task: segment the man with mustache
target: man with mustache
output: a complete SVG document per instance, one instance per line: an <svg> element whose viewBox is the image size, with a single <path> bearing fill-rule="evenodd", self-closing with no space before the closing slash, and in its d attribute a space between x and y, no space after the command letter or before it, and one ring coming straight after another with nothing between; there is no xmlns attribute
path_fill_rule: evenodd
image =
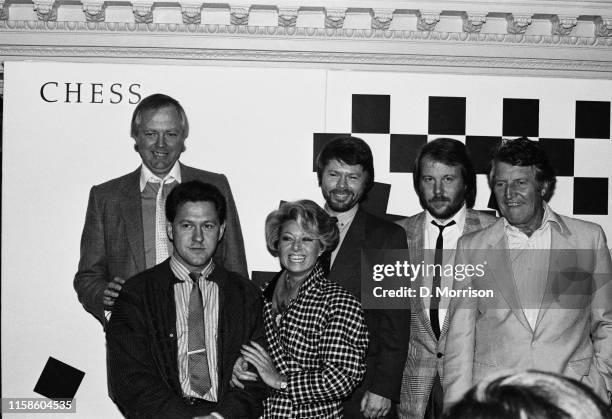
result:
<svg viewBox="0 0 612 419"><path fill-rule="evenodd" d="M325 209L331 215L336 217L340 233L339 245L329 256L329 272L327 277L343 286L361 300L361 249L406 249L406 237L404 231L396 225L366 212L360 204L374 183L374 172L373 157L369 146L361 139L354 137L339 137L327 143L319 154L316 161L318 182L326 202ZM348 418L396 418L395 403L398 399L404 362L406 356L409 328L409 315L405 310L364 309L364 315L370 338L370 342L366 359L366 375L362 383L344 403L344 415Z"/></svg>
<svg viewBox="0 0 612 419"><path fill-rule="evenodd" d="M407 233L409 254L411 263L453 263L452 253L460 236L468 232L478 230L494 222L494 217L472 209L476 195L476 175L464 144L456 140L440 137L423 146L416 159L413 175L414 188L425 211L398 221ZM402 419L440 418L443 410L443 400L441 380L443 376L442 365L447 340L448 326L447 316L448 298L440 298L433 292L431 296L418 296L412 303L409 350L404 369L404 374L398 411ZM436 287L448 287L452 285L453 278L431 273L414 278L414 288L426 287L434 291Z"/></svg>
<svg viewBox="0 0 612 419"><path fill-rule="evenodd" d="M444 364L444 403L452 403L458 400L475 384L506 370L521 370L536 369L566 375L589 386L609 404L612 387L612 263L604 232L597 224L557 214L548 204L554 192L556 181L554 170L540 144L523 137L502 142L492 155L489 184L495 196L502 218L485 229L463 236L458 243L455 264L488 263L483 276L455 283L455 289L493 292L460 295L452 300L448 342Z"/></svg>
<svg viewBox="0 0 612 419"><path fill-rule="evenodd" d="M246 276L247 271L243 240L237 212L229 184L225 176L185 166L178 161L185 148L185 141L189 133L189 124L185 111L179 102L173 98L162 94L154 94L143 99L134 110L131 125L131 135L135 142L134 148L140 155L142 163L135 171L91 188L81 243L81 252L78 270L74 279L74 287L84 308L104 325L110 316L114 303L126 279L167 259L172 253L172 247L166 234L164 202L171 189L182 182L194 180L210 183L220 189L228 203L225 237L215 255L215 259L231 270Z"/></svg>

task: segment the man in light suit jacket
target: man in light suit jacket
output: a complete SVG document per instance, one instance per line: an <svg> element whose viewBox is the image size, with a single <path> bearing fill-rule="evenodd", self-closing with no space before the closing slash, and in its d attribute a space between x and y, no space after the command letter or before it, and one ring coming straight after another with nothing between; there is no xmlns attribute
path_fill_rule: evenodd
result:
<svg viewBox="0 0 612 419"><path fill-rule="evenodd" d="M553 169L539 144L526 138L503 141L493 155L489 181L503 218L487 228L460 238L455 264L486 264L483 275L455 284L455 288L469 291L453 300L448 338L454 344L447 347L444 365L445 404L459 400L468 389L481 380L505 370L537 369L566 375L587 384L609 404L612 385L612 264L604 233L599 225L556 214L547 203L553 193L556 180Z"/></svg>
<svg viewBox="0 0 612 419"><path fill-rule="evenodd" d="M81 243L80 261L73 285L84 308L104 325L126 279L165 260L170 255L172 250L165 231L165 214L163 204L168 193L178 183L194 180L210 183L217 187L226 198L228 206L225 237L215 255L216 260L230 270L247 277L247 271L243 240L238 215L229 185L224 175L195 169L181 164L178 160L185 148L184 144L189 132L189 124L184 110L177 100L162 94L154 94L142 100L135 109L132 117L131 134L135 141L135 150L141 155L142 165L131 173L91 188Z"/></svg>
<svg viewBox="0 0 612 419"><path fill-rule="evenodd" d="M460 236L466 233L478 230L494 222L496 217L472 209L476 195L476 174L464 144L456 140L445 138L439 138L428 143L420 150L415 162L415 169L413 173L413 184L425 211L398 221L407 234L410 263L419 264L433 254L440 231L433 223L443 226L441 249L454 249ZM417 295L412 302L409 348L404 370L400 401L398 408L399 418L406 419L440 418L443 408L442 381L443 375L443 360L448 329L447 307L449 299L441 298L436 308L431 308L431 297ZM432 288L434 277L419 275L413 282L415 290L423 287ZM440 278L442 287L452 285L452 278Z"/></svg>
<svg viewBox="0 0 612 419"><path fill-rule="evenodd" d="M340 242L334 251L328 255L330 264L328 279L337 282L361 301L361 249L406 249L405 232L395 224L377 217L363 210L359 205L374 182L373 156L367 143L357 137L342 137L333 140L326 144L317 157L317 172L319 184L326 202L325 208L328 213L337 218L340 232ZM370 342L366 359L366 374L362 383L344 403L344 413L346 418L396 418L394 402L399 399L402 369L406 355L409 330L409 310L366 309L363 314L369 333Z"/></svg>

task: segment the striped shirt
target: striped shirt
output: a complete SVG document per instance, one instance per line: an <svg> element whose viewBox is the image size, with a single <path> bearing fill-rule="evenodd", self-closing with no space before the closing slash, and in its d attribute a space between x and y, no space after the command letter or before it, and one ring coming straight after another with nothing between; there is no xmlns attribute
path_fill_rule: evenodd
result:
<svg viewBox="0 0 612 419"><path fill-rule="evenodd" d="M175 276L181 281L174 285L174 294L176 310L176 325L178 344L178 361L179 379L182 390L185 396L202 398L198 394L191 390L188 371L188 318L190 294L194 285L189 276L190 271L176 259L174 255L170 258L170 267ZM219 294L218 285L214 282L206 279L214 271L214 264L212 260L202 271L202 275L199 280L199 284L202 294L204 304L205 342L211 382L211 389L203 397L206 401L217 402L218 394L217 341L219 306Z"/></svg>

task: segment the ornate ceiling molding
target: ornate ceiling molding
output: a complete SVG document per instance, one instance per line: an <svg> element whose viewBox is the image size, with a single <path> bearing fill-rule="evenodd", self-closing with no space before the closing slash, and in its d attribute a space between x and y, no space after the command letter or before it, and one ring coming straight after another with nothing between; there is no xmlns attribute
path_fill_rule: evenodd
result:
<svg viewBox="0 0 612 419"><path fill-rule="evenodd" d="M150 0L109 1L97 0L32 0L32 4L19 0L0 0L0 54L7 59L65 59L89 61L148 61L208 63L229 62L305 65L327 68L372 68L403 71L433 71L524 74L555 76L612 78L612 2L600 0L587 1L513 0L502 2L492 0L468 1L451 0L436 2L434 10L431 2L396 0L329 0L325 1L281 0L258 3L207 3L197 0L183 0L161 3Z"/></svg>

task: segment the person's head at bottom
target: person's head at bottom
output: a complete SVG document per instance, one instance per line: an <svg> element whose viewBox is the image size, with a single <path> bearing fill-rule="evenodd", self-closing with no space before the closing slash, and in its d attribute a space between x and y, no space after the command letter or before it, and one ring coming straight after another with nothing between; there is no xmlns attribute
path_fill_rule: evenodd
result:
<svg viewBox="0 0 612 419"><path fill-rule="evenodd" d="M467 392L462 399L445 410L443 419L611 419L612 415L603 402L591 389L576 380L557 374L531 370L529 371L483 380Z"/></svg>

